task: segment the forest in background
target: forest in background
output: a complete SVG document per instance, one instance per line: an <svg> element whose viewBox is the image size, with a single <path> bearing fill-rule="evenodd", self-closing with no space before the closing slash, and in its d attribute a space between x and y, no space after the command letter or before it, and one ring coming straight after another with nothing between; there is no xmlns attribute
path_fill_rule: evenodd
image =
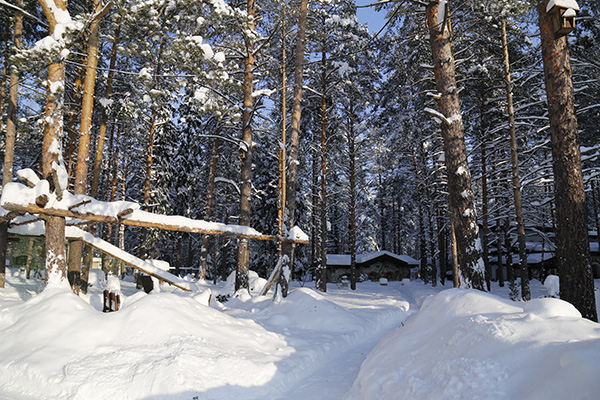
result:
<svg viewBox="0 0 600 400"><path fill-rule="evenodd" d="M103 199L136 201L151 212L249 225L266 234L277 234L282 150L297 154L288 167L297 168L294 223L311 235L310 246L297 246L294 267L295 276L314 267L326 253L349 253L354 242L357 252L388 250L423 260L423 265L442 266L449 257L448 190L439 118L435 115L437 93L423 3L406 1L380 5L390 22L376 37L356 20L356 7L353 1L308 1L303 58L296 55L301 2L264 1L249 8L249 2L161 0L100 3L72 1L66 6L74 22L54 47L42 42L48 34L47 20L37 1L0 2L0 43L2 132L15 120L16 133L14 170L30 168L42 175L41 152L48 92L63 94L64 130L62 158L70 178L70 190ZM482 253L507 252L518 241L511 175L511 156L501 27L506 29L510 65L525 228L546 234L552 232L556 222L548 111L536 6L526 1L455 1L451 3L452 45L475 205L483 232ZM600 5L590 1L582 7L569 42L590 229L598 229L598 125L600 121L599 88ZM98 223L95 234L139 256L167 260L176 268L200 268L205 258L208 278L226 277L237 265L237 239L128 228L117 230ZM250 267L265 277L276 262L277 243L250 241ZM64 89L46 85L49 59L65 60ZM297 87L303 87L301 118L294 127L293 111ZM89 164L81 162L82 139L89 133ZM299 134L298 148L283 142L282 131ZM251 181L239 176L251 151ZM301 85L293 84L298 63L304 68ZM14 36L17 21L22 20L22 35ZM250 126L252 134L250 142L241 136ZM239 201L249 199L250 213ZM9 100L17 87L18 101ZM27 12L15 13L11 3ZM92 103L84 101L92 88ZM97 47L96 66L91 55ZM77 174L77 164L86 168Z"/></svg>

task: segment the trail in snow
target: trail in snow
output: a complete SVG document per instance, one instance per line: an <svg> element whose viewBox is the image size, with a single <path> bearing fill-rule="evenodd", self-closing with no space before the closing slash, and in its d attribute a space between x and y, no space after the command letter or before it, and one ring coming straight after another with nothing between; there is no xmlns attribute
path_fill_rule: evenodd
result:
<svg viewBox="0 0 600 400"><path fill-rule="evenodd" d="M290 389L283 395L277 399L295 400L316 399L342 399L352 386L357 377L363 362L368 355L385 335L397 328L418 311L425 298L436 293L440 290L424 285L421 289L403 290L403 286L379 287L377 292L362 289L355 292L349 290L339 289L329 290L327 296L328 300L361 314L365 317L370 313L372 318L382 304L409 301L410 307L404 315L397 314L385 321L380 321L382 325L377 330L360 342L354 345L350 345L336 356L325 360L323 364L309 375L297 386Z"/></svg>
<svg viewBox="0 0 600 400"><path fill-rule="evenodd" d="M372 336L366 341L347 350L334 359L328 360L318 369L311 374L299 385L290 390L282 396L276 399L281 400L332 399L341 399L350 389L360 370L361 364L377 344L388 332L384 331Z"/></svg>

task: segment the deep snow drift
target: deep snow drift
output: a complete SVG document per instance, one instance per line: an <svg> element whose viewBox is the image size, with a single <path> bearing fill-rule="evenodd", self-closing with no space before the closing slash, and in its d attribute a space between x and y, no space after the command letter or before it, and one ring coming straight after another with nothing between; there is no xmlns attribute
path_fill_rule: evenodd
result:
<svg viewBox="0 0 600 400"><path fill-rule="evenodd" d="M600 325L581 318L568 303L549 298L520 303L476 291L432 288L420 282L390 282L389 287L371 283L360 283L356 292L330 284L325 295L308 288L292 288L288 299L279 300L247 294L220 304L213 296L231 290L227 284L217 287L199 282L202 293L189 294L163 286L161 292L146 295L129 282L120 282L124 300L120 312L101 314L101 284L96 284L89 295L76 297L65 286L42 289L32 281L25 281L18 270L8 270L8 287L0 290L0 399L294 399L429 399L600 398ZM533 282L534 296L541 297L548 292L541 284ZM257 292L264 281L254 275L251 283ZM207 303L209 287L213 294L210 307ZM506 297L506 288L495 291Z"/></svg>

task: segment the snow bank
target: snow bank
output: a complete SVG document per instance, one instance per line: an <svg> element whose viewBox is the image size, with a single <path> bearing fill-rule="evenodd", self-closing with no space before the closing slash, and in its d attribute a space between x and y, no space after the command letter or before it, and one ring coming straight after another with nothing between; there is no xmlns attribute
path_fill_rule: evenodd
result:
<svg viewBox="0 0 600 400"><path fill-rule="evenodd" d="M324 332L335 332L340 334L354 332L360 329L362 320L346 309L328 300L322 295L311 289L305 288L302 288L292 291L287 298L283 300L277 306L273 308L271 316L268 321L269 324L291 329L295 329L310 330Z"/></svg>
<svg viewBox="0 0 600 400"><path fill-rule="evenodd" d="M277 373L277 363L293 351L279 335L269 332L251 320L238 319L201 304L192 298L166 293L133 296L126 299L121 310L115 313L103 314L67 290L47 289L27 302L1 308L0 317L0 390L0 398L68 399L72 398L89 399L192 398L202 391L205 398L231 398L244 399L259 397Z"/></svg>
<svg viewBox="0 0 600 400"><path fill-rule="evenodd" d="M386 336L366 359L347 399L509 399L513 398L532 399L595 399L600 398L600 382L597 375L600 370L600 325L586 320L569 304L561 300L549 298L535 300L525 303L517 303L478 291L453 289L444 291L426 301L420 311L403 326Z"/></svg>

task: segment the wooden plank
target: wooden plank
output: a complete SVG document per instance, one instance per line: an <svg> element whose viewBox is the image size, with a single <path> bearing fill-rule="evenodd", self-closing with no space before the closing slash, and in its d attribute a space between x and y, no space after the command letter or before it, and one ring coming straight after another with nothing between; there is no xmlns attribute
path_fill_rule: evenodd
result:
<svg viewBox="0 0 600 400"><path fill-rule="evenodd" d="M150 269L155 267L151 264L97 237L74 226L68 226L65 230L65 238L72 240L80 240L97 250L124 263L141 272L145 273L158 279L164 281L185 291L191 291L196 288L193 283L185 281L169 272L160 270L160 273L156 273ZM40 236L44 236L44 230L35 231L30 235ZM21 237L24 235L9 233L13 237Z"/></svg>
<svg viewBox="0 0 600 400"><path fill-rule="evenodd" d="M144 266L153 266L147 262L99 238L95 237L89 233L77 228L67 229L67 237L71 239L78 239L97 250L126 264L137 270L159 279L179 288L185 291L192 291L192 282L184 282L190 286L189 288L182 283L176 282L182 280L169 272L161 270L160 275Z"/></svg>
<svg viewBox="0 0 600 400"><path fill-rule="evenodd" d="M0 218L0 223L7 222L23 214L22 213L13 211L12 211L1 217Z"/></svg>

